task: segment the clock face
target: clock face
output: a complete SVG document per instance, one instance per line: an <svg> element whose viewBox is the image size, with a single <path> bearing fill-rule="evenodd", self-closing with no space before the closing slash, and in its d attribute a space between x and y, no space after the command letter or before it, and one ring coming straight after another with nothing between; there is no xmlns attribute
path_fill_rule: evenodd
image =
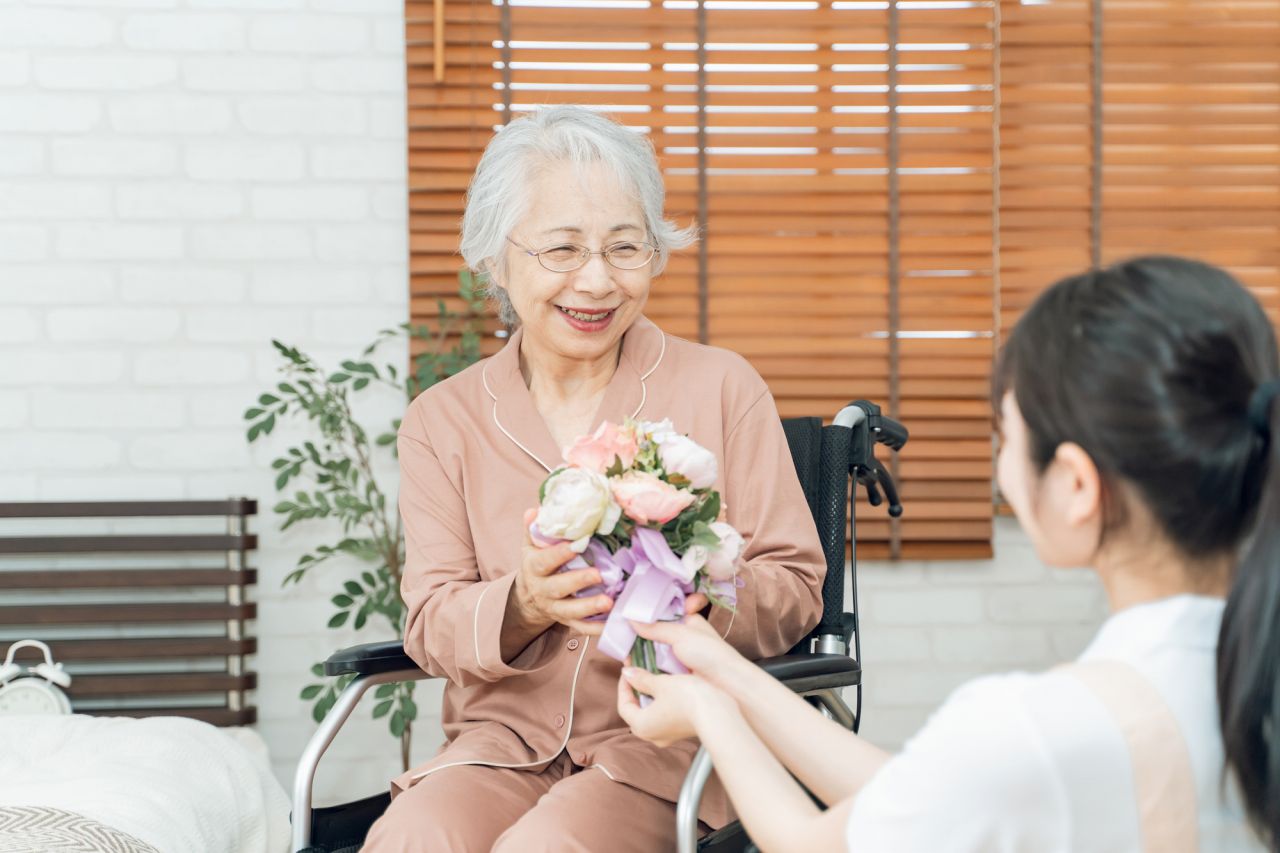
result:
<svg viewBox="0 0 1280 853"><path fill-rule="evenodd" d="M0 714L64 714L70 711L69 701L61 691L44 681L31 678L21 678L0 687Z"/></svg>

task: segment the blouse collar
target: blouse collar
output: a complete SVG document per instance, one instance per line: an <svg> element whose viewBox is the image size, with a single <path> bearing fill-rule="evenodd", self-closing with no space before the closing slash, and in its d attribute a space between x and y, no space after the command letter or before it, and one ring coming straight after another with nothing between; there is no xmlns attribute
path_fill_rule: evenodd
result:
<svg viewBox="0 0 1280 853"><path fill-rule="evenodd" d="M549 472L562 463L562 454L534 402L520 370L519 350L524 331L521 326L511 336L503 349L486 361L482 374L483 385L493 402L492 419L499 430ZM621 357L593 422L592 431L602 420L620 423L627 417L637 418L647 399L646 381L662 360L666 347L665 334L644 316L639 316L623 336Z"/></svg>

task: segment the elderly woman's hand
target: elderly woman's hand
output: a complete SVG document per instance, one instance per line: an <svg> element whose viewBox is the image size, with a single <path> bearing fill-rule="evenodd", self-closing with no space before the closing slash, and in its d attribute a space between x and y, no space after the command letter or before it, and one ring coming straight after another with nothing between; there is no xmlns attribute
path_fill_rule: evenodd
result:
<svg viewBox="0 0 1280 853"><path fill-rule="evenodd" d="M513 590L518 605L525 621L533 625L548 626L553 623L563 624L583 634L600 635L605 623L585 621L587 617L609 612L614 602L605 594L576 598L574 593L602 582L600 572L594 568L577 569L561 572L561 567L576 556L567 543L541 548L535 545L530 538L529 529L537 511L531 508L524 515L524 541L521 566Z"/></svg>

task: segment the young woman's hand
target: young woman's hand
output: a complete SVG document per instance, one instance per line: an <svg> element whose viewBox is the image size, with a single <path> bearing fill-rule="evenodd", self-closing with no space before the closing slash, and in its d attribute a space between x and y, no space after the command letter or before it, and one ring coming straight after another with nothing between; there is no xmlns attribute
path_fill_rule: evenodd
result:
<svg viewBox="0 0 1280 853"><path fill-rule="evenodd" d="M718 715L737 711L737 707L733 700L717 688L695 675L658 675L639 668L625 667L618 682L617 708L619 714L637 736L656 745L665 747L684 739L697 736L699 725L711 724ZM651 696L653 701L642 709L634 691Z"/></svg>
<svg viewBox="0 0 1280 853"><path fill-rule="evenodd" d="M720 685L720 678L729 674L735 667L747 663L740 653L726 642L715 629L700 615L690 614L685 616L683 622L630 623L639 636L652 640L669 644L678 659L694 673L700 676L712 685Z"/></svg>

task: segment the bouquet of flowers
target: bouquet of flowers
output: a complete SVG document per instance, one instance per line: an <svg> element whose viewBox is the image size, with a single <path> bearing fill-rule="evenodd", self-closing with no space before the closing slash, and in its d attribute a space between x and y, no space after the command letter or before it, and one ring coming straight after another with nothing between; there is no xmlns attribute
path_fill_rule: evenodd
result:
<svg viewBox="0 0 1280 853"><path fill-rule="evenodd" d="M719 493L712 489L718 473L715 455L675 429L669 420L657 422L626 420L621 426L605 421L592 435L580 437L563 455L567 464L552 471L540 488L538 513L530 528L531 541L543 547L567 541L578 555L561 570L595 567L601 574L601 583L578 592L579 597L606 593L615 603L609 614L592 617L606 621L599 646L609 656L653 672L687 673L667 645L637 637L626 620L645 622L682 619L686 596L701 591L714 605L733 609L741 582L736 567L744 546L742 535L720 518L722 505Z"/></svg>

